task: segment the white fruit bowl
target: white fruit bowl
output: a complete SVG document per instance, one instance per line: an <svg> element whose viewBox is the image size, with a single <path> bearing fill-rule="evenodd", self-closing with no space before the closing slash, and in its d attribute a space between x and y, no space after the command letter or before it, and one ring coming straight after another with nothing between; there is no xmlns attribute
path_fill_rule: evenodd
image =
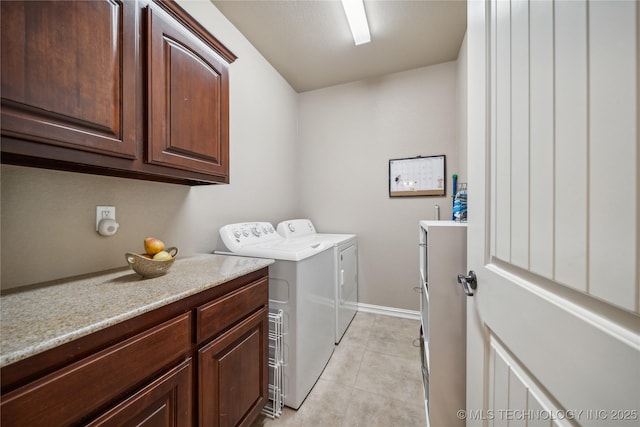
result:
<svg viewBox="0 0 640 427"><path fill-rule="evenodd" d="M137 273L145 278L151 278L160 276L166 274L174 262L178 251L177 247L171 247L166 249L165 249L173 258L169 260L154 260L135 253L126 252L125 257L130 267Z"/></svg>

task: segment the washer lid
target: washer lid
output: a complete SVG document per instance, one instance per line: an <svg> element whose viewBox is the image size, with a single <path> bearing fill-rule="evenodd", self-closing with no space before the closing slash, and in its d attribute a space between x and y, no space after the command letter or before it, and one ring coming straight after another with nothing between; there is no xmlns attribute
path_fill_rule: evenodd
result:
<svg viewBox="0 0 640 427"><path fill-rule="evenodd" d="M280 247L262 246L263 245L247 246L242 248L234 252L237 255L274 259L277 260L300 261L317 254L331 247L323 242L317 242L313 244L305 244L304 247L291 248L284 246Z"/></svg>

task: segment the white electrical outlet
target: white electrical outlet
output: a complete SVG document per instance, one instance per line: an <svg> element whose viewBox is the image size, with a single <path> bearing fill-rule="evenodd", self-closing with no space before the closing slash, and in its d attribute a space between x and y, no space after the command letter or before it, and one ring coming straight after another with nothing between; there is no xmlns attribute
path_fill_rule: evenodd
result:
<svg viewBox="0 0 640 427"><path fill-rule="evenodd" d="M116 210L115 206L96 206L96 231L98 231L99 222L104 219L109 219L116 220Z"/></svg>

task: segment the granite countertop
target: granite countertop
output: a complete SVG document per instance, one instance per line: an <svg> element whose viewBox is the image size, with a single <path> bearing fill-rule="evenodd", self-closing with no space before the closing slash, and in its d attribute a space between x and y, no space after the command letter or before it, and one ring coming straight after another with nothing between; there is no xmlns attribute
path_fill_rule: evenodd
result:
<svg viewBox="0 0 640 427"><path fill-rule="evenodd" d="M10 290L0 297L0 368L105 328L252 272L272 264L274 260L211 254L201 254L177 259L167 274L156 278L144 279L128 267L111 270L99 273L58 280L22 289Z"/></svg>

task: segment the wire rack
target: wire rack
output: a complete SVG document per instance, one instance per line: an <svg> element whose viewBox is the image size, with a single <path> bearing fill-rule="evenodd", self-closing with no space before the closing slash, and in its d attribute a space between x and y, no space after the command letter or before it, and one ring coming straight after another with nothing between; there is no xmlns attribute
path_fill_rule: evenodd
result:
<svg viewBox="0 0 640 427"><path fill-rule="evenodd" d="M269 310L269 382L268 386L269 396L269 400L261 412L273 419L280 416L284 405L284 379L283 334L283 310Z"/></svg>

